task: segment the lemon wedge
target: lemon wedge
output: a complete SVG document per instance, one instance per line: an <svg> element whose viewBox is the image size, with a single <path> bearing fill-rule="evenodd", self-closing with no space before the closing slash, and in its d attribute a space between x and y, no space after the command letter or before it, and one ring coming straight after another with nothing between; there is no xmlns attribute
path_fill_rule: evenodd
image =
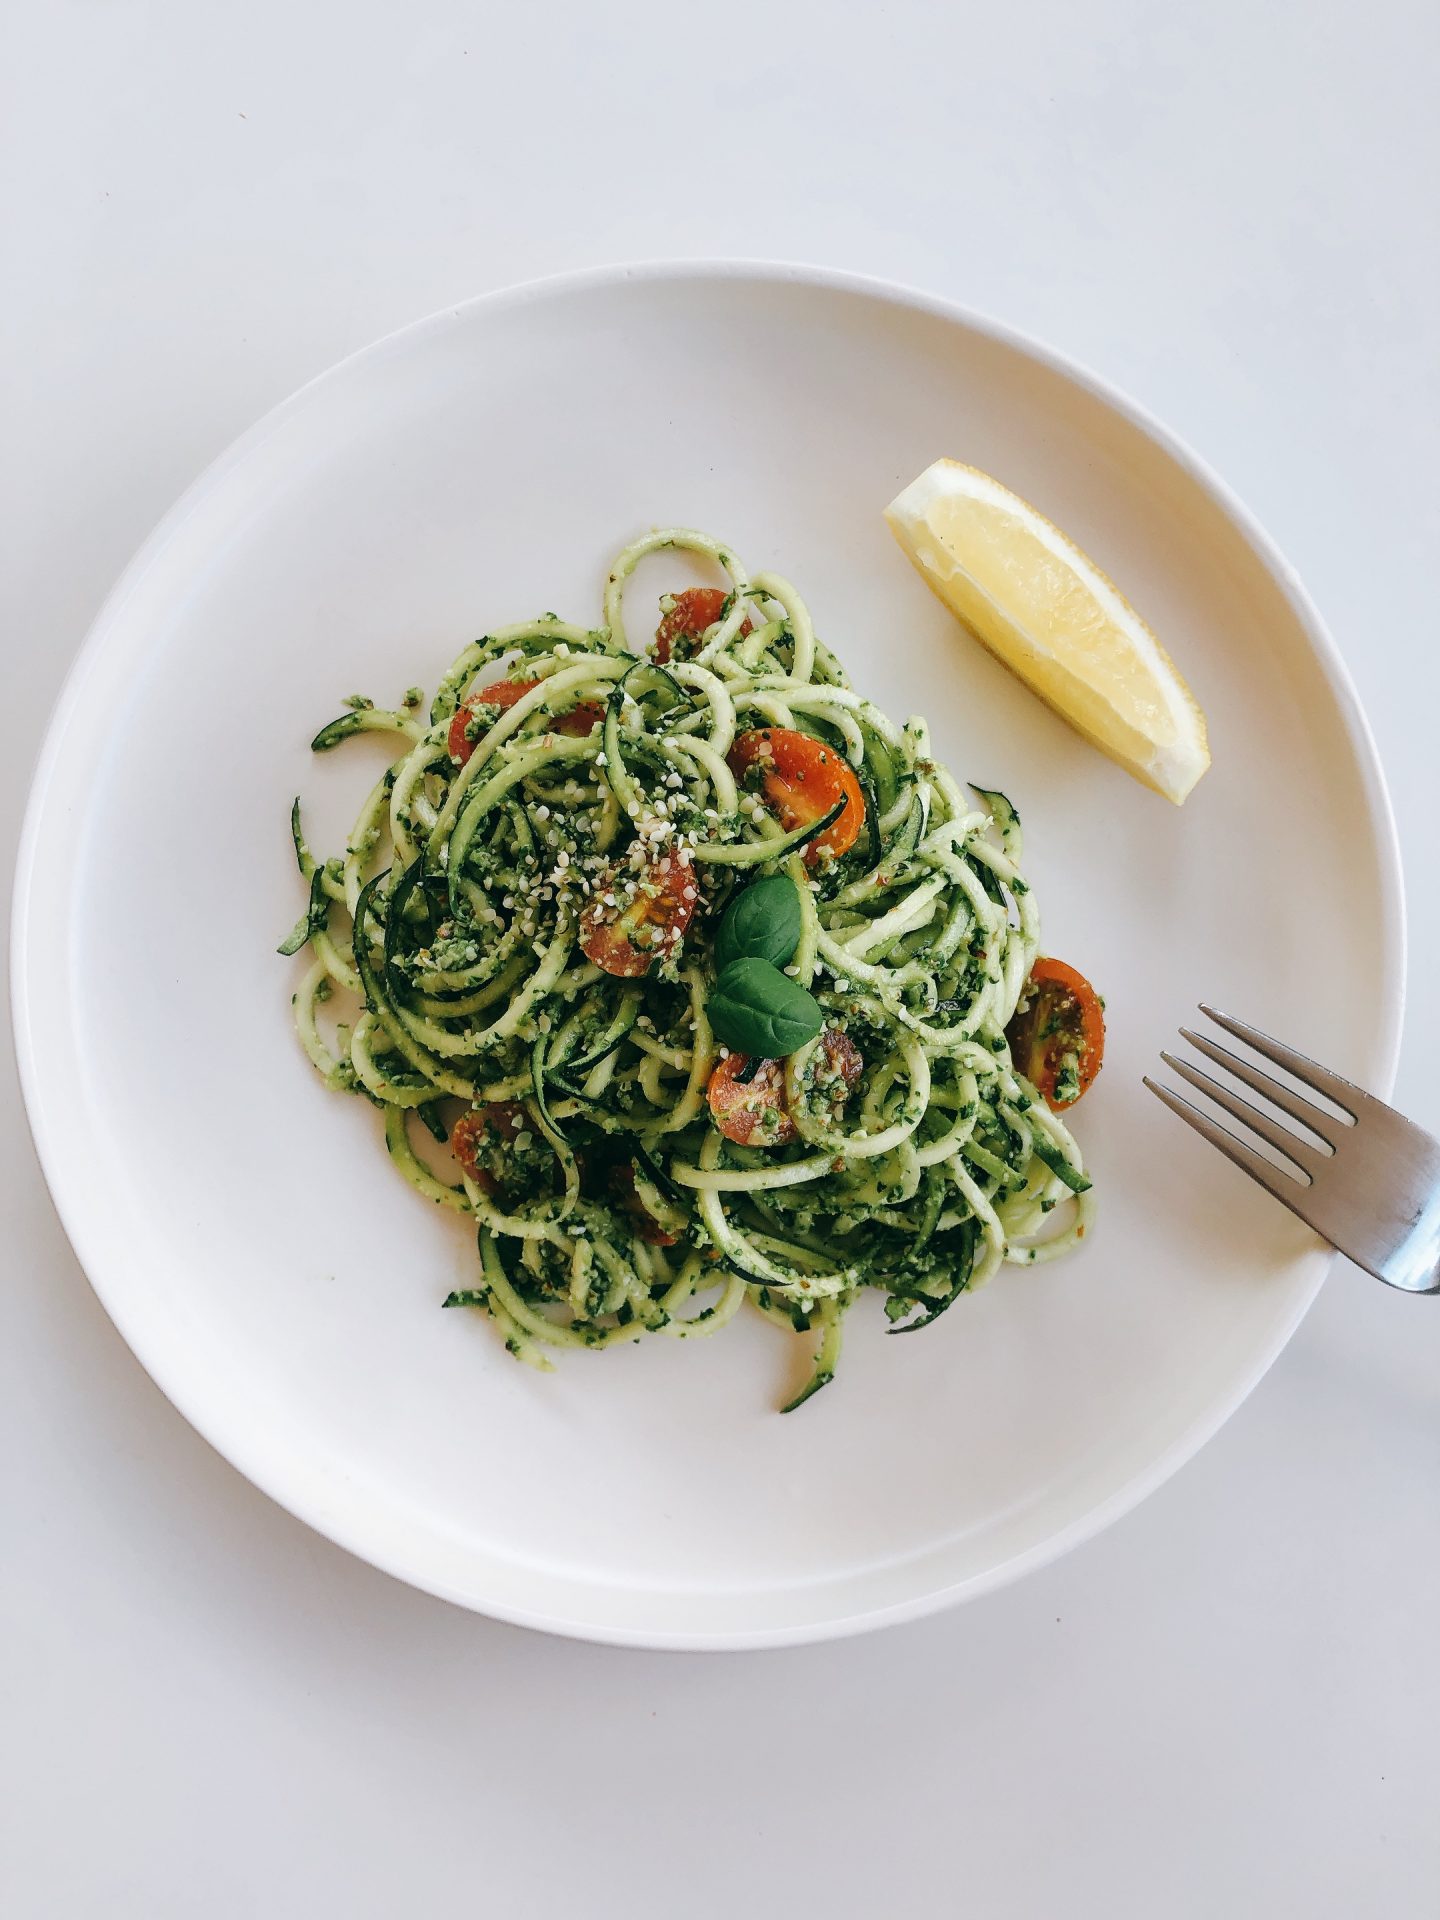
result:
<svg viewBox="0 0 1440 1920"><path fill-rule="evenodd" d="M948 459L935 462L892 502L885 513L894 535L934 592L1004 664L1070 724L1137 779L1179 805L1211 763L1204 714L1150 628L1097 566L1032 505L980 470Z"/></svg>

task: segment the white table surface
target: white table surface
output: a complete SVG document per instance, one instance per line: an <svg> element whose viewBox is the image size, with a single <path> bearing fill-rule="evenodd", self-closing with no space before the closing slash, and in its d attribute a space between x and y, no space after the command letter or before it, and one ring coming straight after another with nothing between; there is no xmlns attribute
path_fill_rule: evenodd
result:
<svg viewBox="0 0 1440 1920"><path fill-rule="evenodd" d="M11 7L4 71L3 637L10 748L0 761L7 867L39 732L66 668L106 588L175 494L255 416L328 363L405 320L487 288L579 264L700 253L815 259L926 285L1046 337L1137 395L1220 468L1295 560L1353 667L1390 775L1411 886L1412 987L1399 1101L1440 1131L1436 711L1436 323L1437 15L1429 0L1214 0L1198 9L1124 0L862 5L736 0L721 11L618 0L603 8L274 0L224 7L173 0ZM529 1916L976 1915L1003 1919L1432 1916L1440 1909L1440 1306L1393 1295L1342 1264L1272 1376L1204 1454L1140 1511L1060 1564L970 1608L863 1640L759 1656L648 1656L564 1643L493 1625L405 1589L307 1532L220 1461L151 1386L95 1302L48 1206L6 1063L0 1311L0 1908L8 1915L157 1920L505 1913Z"/></svg>

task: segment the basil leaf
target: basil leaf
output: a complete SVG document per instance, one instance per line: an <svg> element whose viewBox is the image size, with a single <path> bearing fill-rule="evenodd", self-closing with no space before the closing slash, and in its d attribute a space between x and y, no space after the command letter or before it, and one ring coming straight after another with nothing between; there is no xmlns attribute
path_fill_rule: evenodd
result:
<svg viewBox="0 0 1440 1920"><path fill-rule="evenodd" d="M808 991L765 959L747 956L731 963L722 973L708 1001L707 1012L713 1030L722 1043L737 1053L768 1058L783 1058L816 1037L825 1022L821 1007Z"/></svg>
<svg viewBox="0 0 1440 1920"><path fill-rule="evenodd" d="M723 972L732 962L749 957L764 959L777 968L783 968L794 957L802 931L801 907L798 892L792 880L785 874L775 874L746 886L727 906L715 936L714 957L717 972Z"/></svg>

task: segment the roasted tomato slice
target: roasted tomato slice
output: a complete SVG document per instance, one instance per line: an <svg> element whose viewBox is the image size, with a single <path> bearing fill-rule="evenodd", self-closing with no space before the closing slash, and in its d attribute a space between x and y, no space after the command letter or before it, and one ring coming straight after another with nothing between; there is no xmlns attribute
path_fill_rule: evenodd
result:
<svg viewBox="0 0 1440 1920"><path fill-rule="evenodd" d="M783 1061L773 1058L754 1063L745 1056L732 1053L713 1070L707 1089L707 1099L717 1127L728 1139L747 1146L775 1146L789 1144L799 1134L785 1102ZM863 1071L863 1055L847 1034L832 1026L823 1032L810 1068L810 1082L838 1114Z"/></svg>
<svg viewBox="0 0 1440 1920"><path fill-rule="evenodd" d="M864 1065L863 1056L854 1041L839 1027L827 1027L811 1060L807 1074L807 1084L838 1113L860 1079Z"/></svg>
<svg viewBox="0 0 1440 1920"><path fill-rule="evenodd" d="M658 960L670 959L678 951L698 903L698 882L692 861L677 853L651 860L640 873L624 861L607 872L580 918L581 946L588 958L608 973L623 977L640 977Z"/></svg>
<svg viewBox="0 0 1440 1920"><path fill-rule="evenodd" d="M667 664L672 657L687 658L690 650L686 643L696 640L723 617L729 595L720 588L687 588L662 600L662 618L655 634L655 658L658 664ZM741 632L753 631L752 623L747 615L741 626Z"/></svg>
<svg viewBox="0 0 1440 1920"><path fill-rule="evenodd" d="M452 718L448 738L448 747L451 758L463 766L472 755L475 743L468 735L468 726L480 706L488 706L506 710L541 683L537 680L503 680L487 685L464 702ZM603 718L603 708L592 702L583 702L554 719L553 731L576 736L588 735Z"/></svg>
<svg viewBox="0 0 1440 1920"><path fill-rule="evenodd" d="M450 1146L462 1168L484 1193L492 1194L502 1187L505 1164L517 1136L529 1126L529 1117L522 1103L514 1101L496 1101L468 1111L460 1116L451 1131Z"/></svg>
<svg viewBox="0 0 1440 1920"><path fill-rule="evenodd" d="M865 819L864 799L857 777L844 755L822 741L795 730L775 727L748 731L737 736L727 756L730 768L743 783L757 790L788 832L819 821L843 799L846 805L835 821L805 847L805 864L816 865L823 857L839 857L854 845Z"/></svg>
<svg viewBox="0 0 1440 1920"><path fill-rule="evenodd" d="M1093 1082L1104 1060L1105 1024L1100 998L1082 974L1062 961L1042 957L1034 964L1021 1004L1005 1031L1014 1063L1054 1110L1062 1110L1080 1099Z"/></svg>
<svg viewBox="0 0 1440 1920"><path fill-rule="evenodd" d="M790 1143L798 1134L785 1104L783 1061L776 1059L763 1059L757 1063L743 1055L731 1053L716 1066L708 1082L707 1099L718 1129L729 1139L746 1146L776 1146Z"/></svg>
<svg viewBox="0 0 1440 1920"><path fill-rule="evenodd" d="M626 1160L614 1166L611 1171L611 1183L625 1208L639 1224L641 1238L649 1244L668 1247L677 1244L678 1237L663 1227L648 1210L637 1189L634 1166Z"/></svg>

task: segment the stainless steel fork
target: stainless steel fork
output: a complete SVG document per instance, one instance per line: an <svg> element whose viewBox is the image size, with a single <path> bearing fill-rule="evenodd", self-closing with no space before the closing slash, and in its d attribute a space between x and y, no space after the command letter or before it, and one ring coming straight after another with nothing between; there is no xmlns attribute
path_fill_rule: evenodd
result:
<svg viewBox="0 0 1440 1920"><path fill-rule="evenodd" d="M1177 1115L1357 1265L1388 1284L1413 1293L1440 1293L1440 1143L1386 1104L1297 1051L1237 1019L1202 1003L1200 1011L1231 1035L1341 1108L1345 1119L1321 1109L1245 1059L1199 1033L1182 1027L1182 1037L1213 1063L1305 1130L1305 1138L1201 1069L1166 1051L1160 1057L1184 1080L1290 1163L1284 1170L1182 1096L1145 1076L1145 1084Z"/></svg>

